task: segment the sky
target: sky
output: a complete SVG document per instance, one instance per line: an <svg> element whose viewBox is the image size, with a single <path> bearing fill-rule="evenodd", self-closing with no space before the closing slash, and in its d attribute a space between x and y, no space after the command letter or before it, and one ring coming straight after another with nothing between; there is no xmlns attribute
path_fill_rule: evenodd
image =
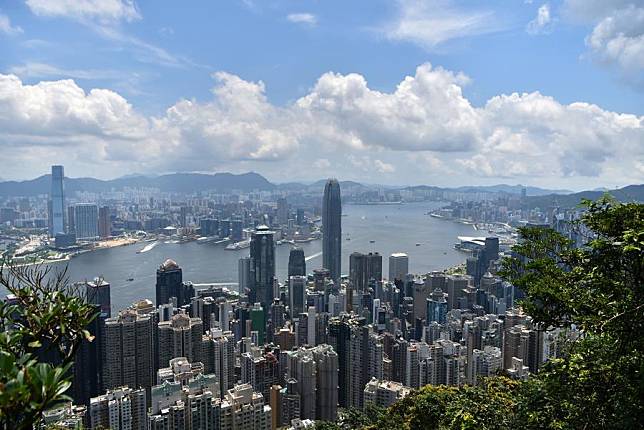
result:
<svg viewBox="0 0 644 430"><path fill-rule="evenodd" d="M506 183L578 190L644 183L644 0L531 0L475 1L439 0L357 0L353 1L255 0L181 1L157 0L0 0L0 179L30 179L48 172L51 164L63 164L69 177L90 176L105 179L134 174L159 174L175 172L258 172L274 182L306 181L329 177L392 185L417 184L448 186Z"/></svg>

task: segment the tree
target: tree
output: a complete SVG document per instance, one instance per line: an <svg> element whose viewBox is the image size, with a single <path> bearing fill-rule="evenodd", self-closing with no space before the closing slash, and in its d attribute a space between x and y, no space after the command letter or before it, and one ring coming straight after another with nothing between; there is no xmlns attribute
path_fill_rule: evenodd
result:
<svg viewBox="0 0 644 430"><path fill-rule="evenodd" d="M21 266L1 264L0 269L0 284L13 295L11 299L0 303L0 401L0 428L13 430L32 429L41 419L44 411L70 398L65 394L71 385L70 370L77 350L83 338L91 342L92 337L86 328L96 315L94 310L68 282L66 270L56 272L49 266Z"/></svg>

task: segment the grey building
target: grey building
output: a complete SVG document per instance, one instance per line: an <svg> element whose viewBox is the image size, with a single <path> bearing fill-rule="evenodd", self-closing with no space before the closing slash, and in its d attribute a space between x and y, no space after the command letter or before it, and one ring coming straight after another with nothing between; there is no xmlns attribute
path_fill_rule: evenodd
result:
<svg viewBox="0 0 644 430"><path fill-rule="evenodd" d="M51 166L51 186L49 208L49 236L54 238L57 233L65 233L65 209L64 186L64 170L63 166L57 165Z"/></svg>
<svg viewBox="0 0 644 430"><path fill-rule="evenodd" d="M288 276L306 276L306 268L305 257L303 249L298 247L295 247L290 250L288 264Z"/></svg>
<svg viewBox="0 0 644 430"><path fill-rule="evenodd" d="M254 281L249 296L249 303L261 303L263 309L268 310L273 301L273 288L275 276L275 246L273 238L274 232L269 230L267 226L262 225L257 227L251 238L250 255L252 262L252 268L254 272Z"/></svg>
<svg viewBox="0 0 644 430"><path fill-rule="evenodd" d="M342 212L340 187L339 182L335 179L329 179L325 185L323 201L322 216L323 244L323 267L329 270L332 278L337 285L341 275L341 260L342 256L341 249L342 240L341 221Z"/></svg>
<svg viewBox="0 0 644 430"><path fill-rule="evenodd" d="M74 205L74 220L76 236L77 240L94 240L99 236L98 225L98 207L96 204L86 203L82 203Z"/></svg>

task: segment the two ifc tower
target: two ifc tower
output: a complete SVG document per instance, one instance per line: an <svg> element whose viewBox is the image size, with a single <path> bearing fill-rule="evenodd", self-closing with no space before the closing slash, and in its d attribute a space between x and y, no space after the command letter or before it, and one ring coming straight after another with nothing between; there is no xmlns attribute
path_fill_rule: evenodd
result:
<svg viewBox="0 0 644 430"><path fill-rule="evenodd" d="M329 179L325 186L323 199L322 216L323 244L322 248L323 256L323 268L328 269L335 284L338 286L341 274L341 242L342 244L341 219L342 211L341 204L340 185L336 179Z"/></svg>

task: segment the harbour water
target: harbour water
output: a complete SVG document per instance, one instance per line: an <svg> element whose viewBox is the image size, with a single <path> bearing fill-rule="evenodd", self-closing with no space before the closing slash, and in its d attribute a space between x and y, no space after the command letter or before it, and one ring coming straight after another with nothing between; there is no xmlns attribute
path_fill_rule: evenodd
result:
<svg viewBox="0 0 644 430"><path fill-rule="evenodd" d="M380 252L383 256L383 276L388 277L388 256L395 252L406 252L409 256L410 273L424 273L449 267L462 263L467 256L453 248L458 236L473 236L475 232L472 226L431 217L425 214L441 205L433 202L424 202L396 205L344 205L343 210L342 273L348 273L350 252ZM81 281L102 275L111 285L111 298L113 312L126 307L136 300L143 298L154 299L157 267L167 258L173 259L182 267L184 280L198 283L237 282L239 258L249 254L249 248L234 251L226 250L222 244L193 242L175 243L160 240L151 248L142 243L84 253L66 262L54 263L58 270L68 266L68 274L71 281ZM304 250L307 261L307 271L322 267L321 240L299 244ZM285 281L290 244L276 246L276 271L280 282ZM2 297L6 292L0 291ZM147 252L138 252L143 249Z"/></svg>

